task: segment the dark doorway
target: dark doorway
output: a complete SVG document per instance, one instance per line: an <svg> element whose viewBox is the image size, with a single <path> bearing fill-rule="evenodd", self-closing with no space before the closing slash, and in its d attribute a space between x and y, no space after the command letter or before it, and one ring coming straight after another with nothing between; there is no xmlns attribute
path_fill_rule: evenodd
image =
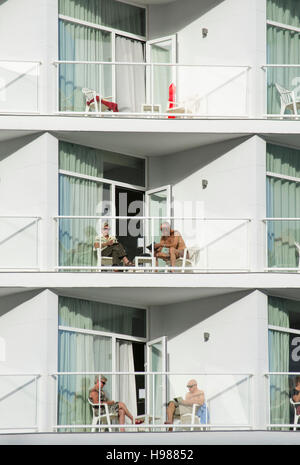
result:
<svg viewBox="0 0 300 465"><path fill-rule="evenodd" d="M144 192L116 186L116 216L127 216L134 217L143 216L144 212L143 204L144 200ZM116 235L121 244L125 247L129 260L132 261L137 254L138 243L138 239L143 237L142 230L142 220L116 220Z"/></svg>
<svg viewBox="0 0 300 465"><path fill-rule="evenodd" d="M137 415L141 415L145 414L145 389L146 387L145 376L141 375L135 375L136 384L136 388L137 408ZM134 368L135 372L145 372L145 343L138 343L134 342L132 343L134 362Z"/></svg>

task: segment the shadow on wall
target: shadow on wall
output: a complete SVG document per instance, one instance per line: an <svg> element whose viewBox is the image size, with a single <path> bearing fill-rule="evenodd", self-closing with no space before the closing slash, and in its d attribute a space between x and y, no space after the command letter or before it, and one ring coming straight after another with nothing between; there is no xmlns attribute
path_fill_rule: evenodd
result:
<svg viewBox="0 0 300 465"><path fill-rule="evenodd" d="M184 28L226 0L177 0L177 2L160 5L150 5L149 10L149 21L151 25L150 35L149 39L154 39L176 33Z"/></svg>
<svg viewBox="0 0 300 465"><path fill-rule="evenodd" d="M220 158L247 140L251 138L251 136L203 146L183 152L181 152L171 155L166 155L162 157L153 157L149 162L150 179L155 179L155 185L151 185L150 188L153 188L169 184L175 185L182 181L219 158ZM155 176L151 176L152 169L155 173Z"/></svg>
<svg viewBox="0 0 300 465"><path fill-rule="evenodd" d="M38 289L40 290L38 290L18 293L16 294L14 290L14 294L1 297L0 298L0 327L1 325L1 317L2 317L7 313L16 308L20 305L25 303L25 302L29 301L45 290Z"/></svg>
<svg viewBox="0 0 300 465"><path fill-rule="evenodd" d="M0 146L0 162L7 158L11 155L18 151L19 149L23 148L38 138L43 134L40 133L38 134L31 135L25 136L15 137L12 139L8 139L1 141Z"/></svg>
<svg viewBox="0 0 300 465"><path fill-rule="evenodd" d="M229 306L244 298L253 292L252 290L234 293L233 293L192 301L160 307L152 307L150 312L159 323L155 328L151 328L151 339L153 339L167 335L169 341L170 340L178 336L221 311L223 311Z"/></svg>

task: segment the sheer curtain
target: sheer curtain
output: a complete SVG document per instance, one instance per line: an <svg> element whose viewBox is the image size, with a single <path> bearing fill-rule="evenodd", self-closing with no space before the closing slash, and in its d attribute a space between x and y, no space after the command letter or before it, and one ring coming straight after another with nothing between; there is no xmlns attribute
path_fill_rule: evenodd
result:
<svg viewBox="0 0 300 465"><path fill-rule="evenodd" d="M112 343L110 337L89 335L73 331L59 330L59 337L58 366L58 372L99 372L111 371L112 367ZM73 424L91 424L91 408L87 401L90 388L94 385L94 375L63 375L58 377L58 424L72 425ZM59 297L59 323L75 328L93 330L94 307L92 302L75 299L71 299L64 297ZM108 381L106 388L106 392L109 397L111 396L111 377L107 375Z"/></svg>
<svg viewBox="0 0 300 465"><path fill-rule="evenodd" d="M145 66L131 65L116 65L116 93L119 110L125 112L141 112L141 105L146 102L146 77ZM145 61L144 52L144 45L142 42L119 36L116 36L116 62L128 62L141 63Z"/></svg>
<svg viewBox="0 0 300 465"><path fill-rule="evenodd" d="M60 174L59 179L59 214L63 216L91 216L102 215L105 206L109 208L110 192L110 187L100 182L68 175ZM61 219L59 225L59 238L60 242L59 253L59 261L61 266L96 266L97 262L96 254L93 250L93 244L99 229L99 225L97 220L89 219ZM101 176L103 168L102 159L98 157L95 150L73 144L60 142L60 169L76 172L84 175Z"/></svg>
<svg viewBox="0 0 300 465"><path fill-rule="evenodd" d="M289 388L288 375L272 375L270 381L270 403L271 423L276 424L289 424ZM289 334L279 331L269 330L269 368L271 372L289 372ZM289 308L289 300L273 297L269 297L269 325L278 326L286 328L290 327L288 310Z"/></svg>
<svg viewBox="0 0 300 465"><path fill-rule="evenodd" d="M269 267L297 267L298 257L295 246L295 241L300 242L300 221L268 221L268 247ZM281 217L290 218L300 217L300 183L290 180L267 176L267 216L272 218ZM300 151L267 143L267 171L274 173L300 178Z"/></svg>
<svg viewBox="0 0 300 465"><path fill-rule="evenodd" d="M270 25L267 25L267 58L269 64L300 64L300 34L289 30ZM268 71L268 113L277 114L280 112L280 97L275 85L275 82L286 88L292 90L300 85L299 73L300 68L270 68ZM267 15L268 19L284 24L290 25L300 28L300 4L298 0L268 0L267 5Z"/></svg>
<svg viewBox="0 0 300 465"><path fill-rule="evenodd" d="M145 36L145 31L146 17L145 8L143 8L114 0L59 0L59 13L68 16L93 23L132 33L141 36Z"/></svg>
<svg viewBox="0 0 300 465"><path fill-rule="evenodd" d="M85 111L85 99L81 88L90 88L105 97L110 97L112 94L112 71L110 65L92 64L61 64L59 69L60 107L61 111ZM77 24L62 20L59 20L59 59L62 61L111 61L112 57L111 44L111 33L90 27Z"/></svg>
<svg viewBox="0 0 300 465"><path fill-rule="evenodd" d="M120 375L118 378L118 386L117 390L118 394L118 400L123 402L127 405L128 409L134 417L137 415L137 407L136 388L135 375ZM134 372L134 364L132 343L128 341L123 341L119 340L117 343L117 371L130 372ZM126 423L130 422L126 416Z"/></svg>

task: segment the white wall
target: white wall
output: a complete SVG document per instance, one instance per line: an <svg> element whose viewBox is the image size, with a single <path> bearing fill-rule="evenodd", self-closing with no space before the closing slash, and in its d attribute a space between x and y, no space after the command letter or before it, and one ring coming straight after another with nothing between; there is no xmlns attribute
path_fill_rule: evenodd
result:
<svg viewBox="0 0 300 465"><path fill-rule="evenodd" d="M52 217L58 214L58 140L49 134L44 134L38 137L32 136L6 141L1 144L0 151L0 196L1 202L0 215L41 216L38 226L38 260L40 269L53 268L55 261L55 224ZM25 268L36 266L36 224L31 224L33 220L9 220L0 218L1 227L0 240L1 253L0 266L14 268L21 267Z"/></svg>
<svg viewBox="0 0 300 465"><path fill-rule="evenodd" d="M262 220L266 213L265 201L266 195L265 191L266 179L265 142L260 138L255 136L249 139L239 139L197 148L186 152L149 159L149 186L153 188L162 185L172 184L173 215L186 217L193 216L211 218L248 218L253 219L249 225L241 221L220 221L197 223L199 229L193 228L192 222L187 229L188 222L183 223L179 222L175 223L175 227L184 232L184 237L190 245L197 245L201 247L201 266L205 267L208 261L209 268L222 268L239 269L249 267L253 270L262 270L264 265L264 252L265 240ZM203 189L201 180L208 180L207 188ZM249 252L246 251L249 243Z"/></svg>
<svg viewBox="0 0 300 465"><path fill-rule="evenodd" d="M30 376L21 377L13 376L14 373L37 374L42 375L37 384L38 398L37 425L40 431L50 431L51 426L55 423L55 400L54 381L48 375L57 371L58 329L58 300L56 295L47 290L41 292L33 291L0 298L0 336L5 343L5 356L0 363L0 429L33 427L35 423L35 385ZM12 374L9 376L1 376L1 374Z"/></svg>
<svg viewBox="0 0 300 465"><path fill-rule="evenodd" d="M203 388L210 407L211 424L231 424L250 422L257 428L263 427L266 423L266 402L263 379L263 374L268 370L267 297L260 292L255 291L251 293L243 292L172 305L150 308L150 338L154 339L165 335L168 339L168 371L190 373L190 375L172 376L169 380L169 398L176 396L184 396L186 392L186 384L189 379L196 378L199 388ZM251 373L255 375L250 386L243 376L192 376L196 373ZM204 342L204 332L209 332L209 340ZM247 402L249 385L251 403ZM251 412L248 416L248 406Z"/></svg>
<svg viewBox="0 0 300 465"><path fill-rule="evenodd" d="M178 63L240 65L248 65L253 68L249 76L249 111L251 115L258 115L264 112L264 76L260 66L266 63L266 2L261 0L200 0L189 0L185 1L177 0L176 2L164 5L154 5L149 7L149 29L150 39L155 39L172 34L177 34L178 49L177 53ZM191 78L193 70L185 77L193 86L185 85L191 91L202 94L211 91L222 83L222 76L217 68L212 68L208 72L204 70L202 74L194 71L201 86L197 88L195 79ZM217 101L213 99L210 104L209 112L213 113L222 107L222 101L230 92L234 101L235 97L234 92L238 93L240 99L244 98L244 92L242 88L245 83L244 78L240 78L224 88L224 92L217 91L216 96L223 97ZM234 71L224 71L223 83L229 78L230 74L234 75ZM208 37L202 38L202 28L208 28ZM226 104L229 115L233 110L228 101ZM184 88L183 93L188 92ZM258 66L259 70L254 69Z"/></svg>
<svg viewBox="0 0 300 465"><path fill-rule="evenodd" d="M56 69L52 62L58 58L58 0L5 0L0 2L0 60L19 61L41 61L38 92L39 110L43 113L55 111L56 93ZM0 112L5 110L12 111L35 111L37 101L36 90L36 84L37 80L35 76L34 65L32 71L28 72L28 64L21 65L16 69L6 64L2 66L0 61L0 88L6 87L5 91L0 92ZM16 100L22 103L15 104ZM15 90L13 95L11 89Z"/></svg>

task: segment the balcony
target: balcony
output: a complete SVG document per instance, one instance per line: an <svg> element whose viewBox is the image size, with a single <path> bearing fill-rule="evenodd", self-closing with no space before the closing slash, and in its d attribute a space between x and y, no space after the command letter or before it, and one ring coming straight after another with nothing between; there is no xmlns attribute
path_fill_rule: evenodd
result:
<svg viewBox="0 0 300 465"><path fill-rule="evenodd" d="M146 63L90 61L56 61L57 71L57 86L59 90L57 111L61 114L71 114L97 116L108 116L148 118L202 118L217 117L242 118L249 117L248 101L249 97L249 66L205 65L158 63ZM87 88L93 91L85 98L82 90ZM97 101L95 106L96 94Z"/></svg>
<svg viewBox="0 0 300 465"><path fill-rule="evenodd" d="M250 271L249 232L251 219L245 218L234 218L160 217L141 216L137 217L127 216L55 216L56 223L57 251L57 260L56 271L103 271L110 272L114 271L143 272L193 272L218 272ZM101 234L101 229L104 222L108 222L112 234L127 250L129 260L133 261L133 266L125 267L123 265L113 266L112 258L103 256L100 248L94 249L95 238ZM185 248L173 264L169 259L165 260L159 256L157 261L153 245L158 243L162 234L160 228L163 222L171 223L173 229L180 232L185 243ZM168 249L161 253L167 253Z"/></svg>

